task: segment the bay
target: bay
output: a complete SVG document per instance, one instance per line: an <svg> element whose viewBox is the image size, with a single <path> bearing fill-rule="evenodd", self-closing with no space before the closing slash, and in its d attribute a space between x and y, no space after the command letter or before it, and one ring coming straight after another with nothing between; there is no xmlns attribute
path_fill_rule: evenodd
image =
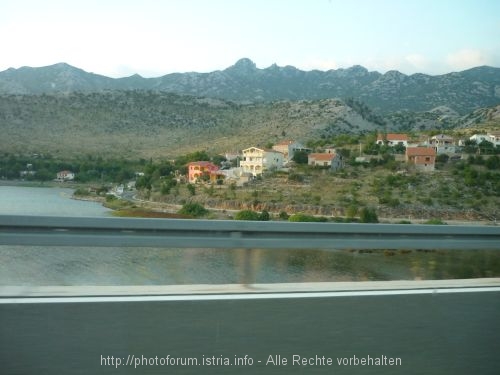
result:
<svg viewBox="0 0 500 375"><path fill-rule="evenodd" d="M500 276L500 251L331 251L312 249L295 250L189 249L93 247L4 246L0 246L0 286L35 285L145 285L271 283L353 281L474 278ZM80 216L101 217L111 216L111 211L95 202L72 200L72 189L60 188L33 188L9 186L0 186L0 215Z"/></svg>
<svg viewBox="0 0 500 375"><path fill-rule="evenodd" d="M0 186L0 215L27 215L50 216L79 216L98 217L109 216L111 211L97 202L82 201L71 199L74 190L67 188L24 187L14 186Z"/></svg>

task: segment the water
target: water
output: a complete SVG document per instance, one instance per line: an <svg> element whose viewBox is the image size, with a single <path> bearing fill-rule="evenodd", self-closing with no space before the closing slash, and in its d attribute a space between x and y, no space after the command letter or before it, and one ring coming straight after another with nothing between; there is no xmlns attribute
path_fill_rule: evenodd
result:
<svg viewBox="0 0 500 375"><path fill-rule="evenodd" d="M73 189L63 188L48 188L5 186L0 186L0 214L5 215L29 215L52 216L87 216L96 217L109 216L111 210L104 207L99 203L71 199L73 193Z"/></svg>
<svg viewBox="0 0 500 375"><path fill-rule="evenodd" d="M194 284L274 283L384 280L445 279L487 277L500 277L500 251L327 251L306 249L302 250L179 249L68 247L14 246L0 246L0 286L13 285L159 285ZM97 203L70 199L72 193L71 189L10 187L0 186L0 214L78 216L109 216L111 212Z"/></svg>

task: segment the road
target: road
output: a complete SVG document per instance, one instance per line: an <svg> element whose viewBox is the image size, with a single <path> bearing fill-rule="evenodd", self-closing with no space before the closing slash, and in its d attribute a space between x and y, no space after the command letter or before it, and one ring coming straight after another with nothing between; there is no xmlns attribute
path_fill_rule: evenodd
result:
<svg viewBox="0 0 500 375"><path fill-rule="evenodd" d="M500 368L500 318L500 291L469 292L453 292L414 294L392 294L383 292L365 295L347 294L309 296L305 298L268 294L258 298L245 299L235 295L192 296L140 301L135 299L110 302L61 300L56 303L0 303L0 355L1 373L8 374L305 374L376 374L497 375ZM154 365L154 357L167 358L195 358L199 365ZM355 359L379 358L383 360L400 359L402 365L355 365ZM143 361L140 367L125 366L130 354ZM226 358L232 363L239 357L240 365L208 365L206 361L223 362ZM338 366L337 358L351 359L351 366ZM294 361L301 358L309 364ZM122 364L117 368L118 357Z"/></svg>

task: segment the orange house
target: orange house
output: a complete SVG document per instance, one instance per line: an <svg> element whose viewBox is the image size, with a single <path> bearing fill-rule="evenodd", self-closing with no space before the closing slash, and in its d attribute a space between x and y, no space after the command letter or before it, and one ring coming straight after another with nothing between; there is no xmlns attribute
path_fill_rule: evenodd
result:
<svg viewBox="0 0 500 375"><path fill-rule="evenodd" d="M218 171L219 167L211 162L207 161L195 161L197 162L192 162L188 164L188 180L190 183L194 183L204 176L208 176L204 178L211 179L211 175Z"/></svg>
<svg viewBox="0 0 500 375"><path fill-rule="evenodd" d="M405 157L407 163L414 164L417 169L424 171L432 171L435 169L436 149L429 147L406 147L406 153Z"/></svg>

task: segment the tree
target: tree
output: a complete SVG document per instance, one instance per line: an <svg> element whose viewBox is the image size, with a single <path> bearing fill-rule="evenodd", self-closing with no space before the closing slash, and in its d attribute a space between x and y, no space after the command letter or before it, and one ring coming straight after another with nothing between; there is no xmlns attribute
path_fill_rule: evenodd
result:
<svg viewBox="0 0 500 375"><path fill-rule="evenodd" d="M308 156L307 152L300 150L299 151L295 151L292 160L298 164L307 164L308 162Z"/></svg>

